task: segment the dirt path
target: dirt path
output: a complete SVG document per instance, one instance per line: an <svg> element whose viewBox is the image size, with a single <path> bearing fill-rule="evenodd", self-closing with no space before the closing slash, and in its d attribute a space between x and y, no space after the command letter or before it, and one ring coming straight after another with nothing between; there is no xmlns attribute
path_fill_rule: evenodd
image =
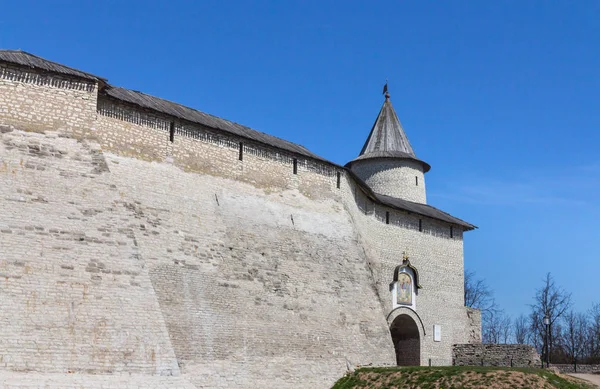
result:
<svg viewBox="0 0 600 389"><path fill-rule="evenodd" d="M585 380L586 380L594 384L600 388L600 375L594 374L581 374L576 373L572 374L568 374L571 376Z"/></svg>

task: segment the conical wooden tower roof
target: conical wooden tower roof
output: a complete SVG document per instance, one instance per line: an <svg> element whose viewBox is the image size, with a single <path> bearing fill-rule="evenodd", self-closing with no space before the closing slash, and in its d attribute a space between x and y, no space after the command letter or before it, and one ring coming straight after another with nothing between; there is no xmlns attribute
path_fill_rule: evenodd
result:
<svg viewBox="0 0 600 389"><path fill-rule="evenodd" d="M430 170L430 165L425 162L418 159L412 147L397 115L391 103L389 93L386 92L385 100L383 105L365 143L358 157L349 163L350 164L360 160L375 158L388 158L411 159L423 164L425 173Z"/></svg>

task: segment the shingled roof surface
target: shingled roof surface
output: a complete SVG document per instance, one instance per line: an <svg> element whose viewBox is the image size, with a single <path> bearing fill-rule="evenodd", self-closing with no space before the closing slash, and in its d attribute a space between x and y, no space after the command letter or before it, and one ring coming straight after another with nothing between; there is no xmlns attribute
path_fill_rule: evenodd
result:
<svg viewBox="0 0 600 389"><path fill-rule="evenodd" d="M20 50L0 50L0 61L6 62L28 67L40 69L48 71L91 80L104 80L103 78L87 73L59 64Z"/></svg>
<svg viewBox="0 0 600 389"><path fill-rule="evenodd" d="M394 208L397 208L443 221L462 226L467 230L472 230L478 227L473 225L427 204L418 203L393 197L379 194L375 194L375 197L382 203L390 206Z"/></svg>
<svg viewBox="0 0 600 389"><path fill-rule="evenodd" d="M393 107L389 98L389 94L386 94L386 98L368 137L358 157L349 163L349 165L356 161L360 160L376 158L391 158L412 159L422 164L425 172L430 171L430 165L423 161L417 158L405 132Z"/></svg>
<svg viewBox="0 0 600 389"><path fill-rule="evenodd" d="M254 130L250 128L176 103L136 91L113 86L106 84L103 93L115 99L211 128L219 130L274 147L324 162L336 167L340 166L317 155L300 145ZM427 171L429 165L416 158L389 100L387 99L358 159L365 157L392 157L409 158L424 163ZM346 169L366 194L377 203L462 226L468 231L476 227L431 206L404 200L374 193L366 184L349 169ZM59 64L20 50L0 50L0 61L86 79L106 82L106 79ZM397 132L399 126L401 133L389 136L393 132ZM382 130L377 134L376 127ZM390 123L389 118L395 119ZM394 120L398 123L396 127Z"/></svg>
<svg viewBox="0 0 600 389"><path fill-rule="evenodd" d="M359 177L353 171L346 167L345 169L365 194L368 197L375 202L393 208L428 217L461 226L467 231L478 228L476 226L453 216L430 205L410 201L376 193Z"/></svg>

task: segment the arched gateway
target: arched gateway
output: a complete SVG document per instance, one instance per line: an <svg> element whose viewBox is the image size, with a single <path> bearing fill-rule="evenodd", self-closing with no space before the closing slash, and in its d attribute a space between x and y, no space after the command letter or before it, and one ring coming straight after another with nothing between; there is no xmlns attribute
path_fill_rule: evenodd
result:
<svg viewBox="0 0 600 389"><path fill-rule="evenodd" d="M416 322L409 315L401 314L394 319L390 327L391 334L396 354L397 366L420 366L420 334Z"/></svg>

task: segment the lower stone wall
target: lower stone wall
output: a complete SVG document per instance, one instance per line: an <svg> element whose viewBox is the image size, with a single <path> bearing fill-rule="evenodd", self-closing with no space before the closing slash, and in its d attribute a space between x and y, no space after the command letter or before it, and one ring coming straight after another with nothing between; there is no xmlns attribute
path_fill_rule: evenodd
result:
<svg viewBox="0 0 600 389"><path fill-rule="evenodd" d="M596 374L600 374L600 365L598 364L588 365L590 364L580 364L582 365L576 364L553 364L549 365L552 367L558 368L561 373L581 373Z"/></svg>
<svg viewBox="0 0 600 389"><path fill-rule="evenodd" d="M534 347L529 345L507 344L457 344L453 346L453 364L459 366L496 366L519 367L537 367L541 366L540 358Z"/></svg>

